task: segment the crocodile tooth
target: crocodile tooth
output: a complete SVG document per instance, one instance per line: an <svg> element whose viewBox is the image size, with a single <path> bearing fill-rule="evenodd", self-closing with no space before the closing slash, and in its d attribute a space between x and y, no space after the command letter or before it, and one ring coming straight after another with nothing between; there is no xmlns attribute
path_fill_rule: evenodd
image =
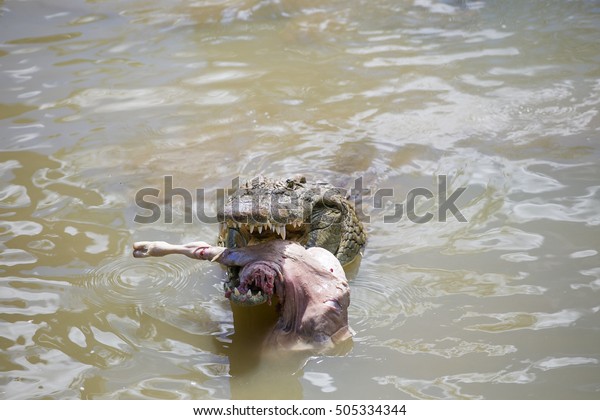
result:
<svg viewBox="0 0 600 420"><path fill-rule="evenodd" d="M251 224L249 225L247 226L249 226L249 230L250 234L252 234L255 228L255 226Z"/></svg>
<svg viewBox="0 0 600 420"><path fill-rule="evenodd" d="M286 229L285 225L282 225L280 229L280 234L283 240L287 239L286 238Z"/></svg>
<svg viewBox="0 0 600 420"><path fill-rule="evenodd" d="M252 293L250 289L249 289L247 293L246 292L246 296L249 298L252 297Z"/></svg>
<svg viewBox="0 0 600 420"><path fill-rule="evenodd" d="M262 292L260 291L257 292L257 297L262 297Z"/></svg>
<svg viewBox="0 0 600 420"><path fill-rule="evenodd" d="M238 288L237 287L234 289L234 293L236 296L240 296L241 293L240 292Z"/></svg>
<svg viewBox="0 0 600 420"><path fill-rule="evenodd" d="M263 229L263 225L258 225L257 229L259 234L261 234Z"/></svg>
<svg viewBox="0 0 600 420"><path fill-rule="evenodd" d="M278 236L279 234L280 236L280 227L279 225L275 225L274 228L274 229Z"/></svg>
<svg viewBox="0 0 600 420"><path fill-rule="evenodd" d="M266 225L266 229L271 229L271 226L270 221L267 221Z"/></svg>

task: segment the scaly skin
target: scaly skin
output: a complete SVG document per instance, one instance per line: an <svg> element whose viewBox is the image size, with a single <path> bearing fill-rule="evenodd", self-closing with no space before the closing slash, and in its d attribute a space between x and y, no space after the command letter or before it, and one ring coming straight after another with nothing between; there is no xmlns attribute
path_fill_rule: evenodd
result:
<svg viewBox="0 0 600 420"><path fill-rule="evenodd" d="M224 209L216 214L220 222L219 245L229 248L239 248L280 238L293 241L307 248L318 247L326 249L334 255L343 266L349 264L361 254L366 242L366 234L352 204L347 198L344 190L325 184L307 183L305 177L299 176L285 180L274 180L259 176L241 185L239 189L230 195ZM229 280L225 285L226 290L235 290L239 285L239 267L229 267ZM240 300L235 294L230 294L230 299L235 302L247 305L261 303L267 300L258 298Z"/></svg>

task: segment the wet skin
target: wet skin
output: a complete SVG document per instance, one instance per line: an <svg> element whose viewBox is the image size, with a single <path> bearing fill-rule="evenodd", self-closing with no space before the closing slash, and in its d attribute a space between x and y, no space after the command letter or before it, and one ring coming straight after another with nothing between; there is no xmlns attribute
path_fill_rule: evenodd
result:
<svg viewBox="0 0 600 420"><path fill-rule="evenodd" d="M236 303L245 299L251 301L257 297L266 296L268 303L275 295L279 301L279 318L273 330L267 339L267 344L292 349L302 349L330 347L351 337L352 333L348 325L348 308L350 300L350 293L344 271L335 256L323 248L315 247L306 249L297 243L283 240L274 240L241 248L228 248L212 246L204 242L194 242L182 245L175 245L160 241L134 243L133 256L137 258L152 257L160 257L171 254L185 255L190 258L217 262L229 267L240 267L240 284L233 290L225 290L226 297L236 296Z"/></svg>

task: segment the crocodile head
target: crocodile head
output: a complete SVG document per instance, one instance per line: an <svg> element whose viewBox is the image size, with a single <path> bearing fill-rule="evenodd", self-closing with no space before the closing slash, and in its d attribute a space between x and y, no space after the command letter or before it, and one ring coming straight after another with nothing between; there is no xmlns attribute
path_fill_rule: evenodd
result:
<svg viewBox="0 0 600 420"><path fill-rule="evenodd" d="M219 236L219 245L231 248L239 248L277 239L286 239L297 243L305 247L319 247L324 248L336 256L342 265L350 263L360 252L364 246L366 238L361 224L356 215L353 207L347 199L345 190L321 183L308 183L305 177L298 176L284 180L274 180L260 176L241 184L229 197L227 201L216 215L220 223ZM228 267L228 280L225 284L226 295L234 302L245 305L253 305L265 302L269 299L257 289L240 293L239 267Z"/></svg>

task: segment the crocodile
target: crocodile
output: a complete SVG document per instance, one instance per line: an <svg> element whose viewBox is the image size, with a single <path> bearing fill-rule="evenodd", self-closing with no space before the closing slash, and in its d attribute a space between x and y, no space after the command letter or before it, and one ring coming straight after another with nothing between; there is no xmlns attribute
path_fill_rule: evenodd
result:
<svg viewBox="0 0 600 420"><path fill-rule="evenodd" d="M255 306L277 298L279 318L267 341L283 347L301 349L317 347L328 347L351 337L352 331L348 325L348 312L350 293L344 269L361 255L366 241L366 234L353 206L343 190L326 184L308 183L303 175L284 180L273 180L259 176L247 182L232 193L217 215L220 224L217 247L204 242L192 242L181 246L159 241L136 242L133 246L133 256L137 258L160 257L171 254L178 254L197 259L218 262L228 268L228 279L224 284L225 295L232 303L244 306Z"/></svg>
<svg viewBox="0 0 600 420"><path fill-rule="evenodd" d="M230 195L227 201L217 213L217 218L220 224L218 240L218 245L230 248L239 248L277 239L293 241L307 248L317 247L325 249L335 256L343 266L347 266L361 255L366 242L366 234L352 203L347 197L347 190L324 183L309 183L305 176L297 175L284 180L276 180L261 176L248 180ZM236 303L246 305L254 305L266 302L269 298L254 288L252 296L235 292L239 284L239 267L228 267L228 280L224 285L226 297Z"/></svg>

